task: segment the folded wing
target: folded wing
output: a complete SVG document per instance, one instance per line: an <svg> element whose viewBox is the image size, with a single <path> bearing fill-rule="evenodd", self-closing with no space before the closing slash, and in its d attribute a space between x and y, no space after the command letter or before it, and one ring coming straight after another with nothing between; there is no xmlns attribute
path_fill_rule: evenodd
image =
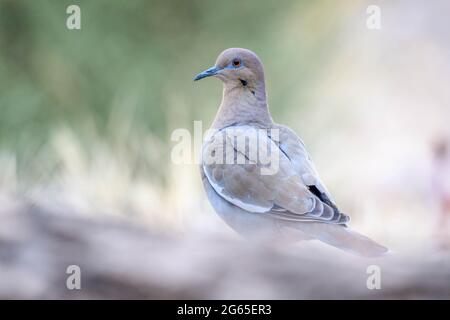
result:
<svg viewBox="0 0 450 320"><path fill-rule="evenodd" d="M202 153L203 159L202 168L206 177L213 188L222 198L239 207L251 213L267 214L279 219L298 221L311 221L344 224L349 220L347 216L341 213L333 203L329 194L321 182L307 153L302 142L297 138L293 132L284 127L275 127L275 131L262 129L251 125L240 125L225 128L210 135L204 145Z"/></svg>

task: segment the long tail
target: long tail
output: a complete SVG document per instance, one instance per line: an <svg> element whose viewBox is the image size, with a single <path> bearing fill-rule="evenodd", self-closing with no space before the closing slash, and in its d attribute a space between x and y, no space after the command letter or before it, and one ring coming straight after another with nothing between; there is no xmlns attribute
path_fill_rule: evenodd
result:
<svg viewBox="0 0 450 320"><path fill-rule="evenodd" d="M302 223L297 225L297 228L311 237L319 240L330 245L351 253L363 256L370 257L380 256L387 253L390 250L365 236L352 230L349 228L341 225L318 223L312 222L314 223Z"/></svg>

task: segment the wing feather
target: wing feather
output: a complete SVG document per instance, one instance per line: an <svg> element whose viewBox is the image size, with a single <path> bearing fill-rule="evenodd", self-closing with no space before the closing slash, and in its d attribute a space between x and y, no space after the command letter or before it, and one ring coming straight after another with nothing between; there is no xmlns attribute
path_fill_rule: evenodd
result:
<svg viewBox="0 0 450 320"><path fill-rule="evenodd" d="M311 162L308 157L306 150L302 151L302 146L295 148L294 138L285 136L288 132L284 129L280 130L280 143L271 139L269 131L250 125L238 125L225 128L211 135L205 143L202 152L202 169L210 184L221 197L231 203L251 213L268 214L279 219L299 221L317 221L333 223L345 223L346 219L335 207L331 201L322 201L321 194L330 199L326 190L322 184L317 185L318 195L311 191L309 183L320 181ZM276 168L272 173L270 167ZM287 143L283 143L285 138Z"/></svg>

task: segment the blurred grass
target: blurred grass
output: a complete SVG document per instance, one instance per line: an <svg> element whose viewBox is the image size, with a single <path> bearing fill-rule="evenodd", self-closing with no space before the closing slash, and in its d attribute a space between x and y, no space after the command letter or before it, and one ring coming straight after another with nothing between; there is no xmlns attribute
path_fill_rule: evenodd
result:
<svg viewBox="0 0 450 320"><path fill-rule="evenodd" d="M228 47L238 46L251 48L258 53L266 64L272 111L279 120L287 119L291 109L300 109L309 97L305 94L302 101L296 96L297 105L288 105L296 87L302 86L306 89L314 84L314 77L331 53L326 49L332 46L336 27L340 23L339 10L327 10L333 5L333 1L283 1L277 2L252 0L240 1L120 1L2 0L0 4L0 150L7 150L17 156L17 175L21 178L33 181L49 178L58 170L58 163L47 143L60 127L72 130L87 151L92 150L92 142L95 136L107 143L120 144L120 151L125 152L137 174L144 174L159 183L167 182L165 171L157 168L167 165L170 145L169 139L171 131L177 127L191 128L193 120L204 120L206 126L212 120L220 100L220 83L213 81L202 83L202 89L192 83L192 76L213 64L218 53ZM82 29L77 31L68 30L65 25L67 15L65 11L69 4L78 4L81 8ZM142 137L149 137L158 147L152 156L142 152ZM314 23L320 17L322 23Z"/></svg>

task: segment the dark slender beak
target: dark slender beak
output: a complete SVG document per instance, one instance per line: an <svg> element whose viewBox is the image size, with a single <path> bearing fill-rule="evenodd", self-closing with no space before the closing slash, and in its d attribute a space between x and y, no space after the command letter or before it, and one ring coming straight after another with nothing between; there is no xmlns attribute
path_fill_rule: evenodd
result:
<svg viewBox="0 0 450 320"><path fill-rule="evenodd" d="M208 77L216 75L221 69L218 67L216 67L214 66L198 74L194 79L194 81L195 81Z"/></svg>

